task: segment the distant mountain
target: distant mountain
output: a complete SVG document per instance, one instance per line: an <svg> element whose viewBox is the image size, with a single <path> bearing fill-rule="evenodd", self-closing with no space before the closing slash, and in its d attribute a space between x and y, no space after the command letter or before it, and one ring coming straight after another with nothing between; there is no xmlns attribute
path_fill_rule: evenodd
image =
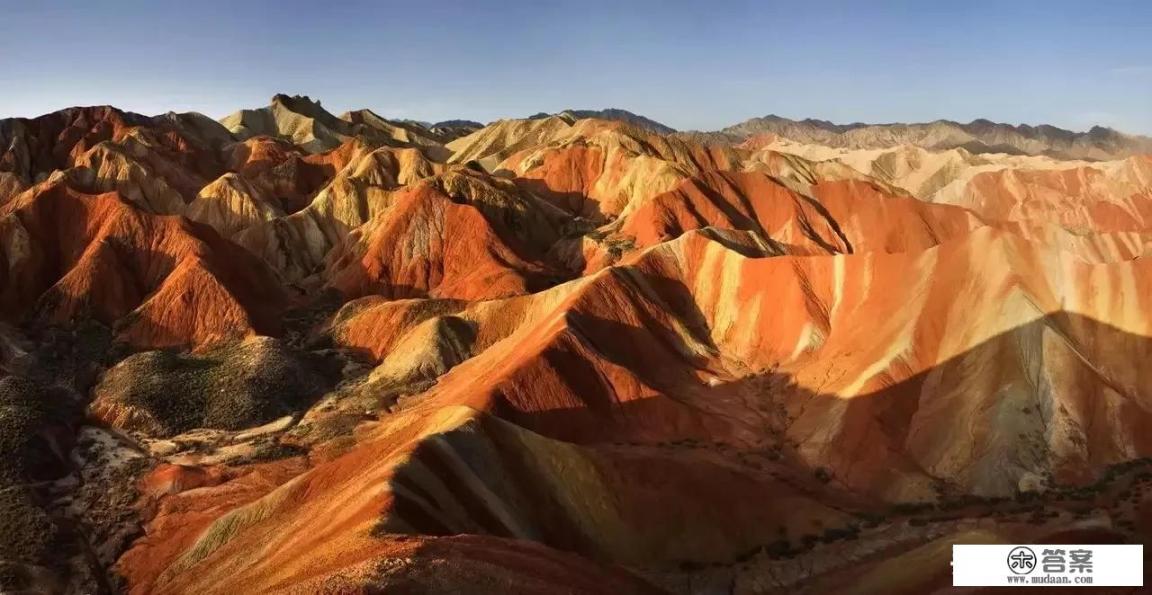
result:
<svg viewBox="0 0 1152 595"><path fill-rule="evenodd" d="M435 123L423 120L405 119L393 120L399 123L414 125L429 130L436 128L451 129L466 129L475 130L484 127L484 124L476 121L461 119L453 119L435 122Z"/></svg>
<svg viewBox="0 0 1152 595"><path fill-rule="evenodd" d="M769 133L799 142L855 149L886 148L902 145L913 145L932 150L963 148L974 153L996 153L1044 155L1065 159L1110 159L1152 153L1152 138L1125 134L1109 128L1097 126L1086 132L1075 132L1048 125L1031 126L996 123L982 118L966 124L947 120L909 124L867 124L863 123L839 124L817 119L793 120L773 115L748 120L714 133L703 133L704 137L714 141L727 139L740 141L755 135Z"/></svg>
<svg viewBox="0 0 1152 595"><path fill-rule="evenodd" d="M569 115L574 119L593 118L625 122L642 129L660 134L670 134L678 132L673 128L651 119L626 110L613 108L598 110L585 110L567 109L555 115ZM550 114L541 112L529 117L529 119L538 119L548 117L555 114Z"/></svg>
<svg viewBox="0 0 1152 595"><path fill-rule="evenodd" d="M484 127L484 124L475 121L462 119L454 119L437 122L428 126L429 130L439 135L449 141L468 135Z"/></svg>
<svg viewBox="0 0 1152 595"><path fill-rule="evenodd" d="M484 127L484 124L476 121L461 119L453 119L437 122L429 126L432 128L469 128L478 129Z"/></svg>

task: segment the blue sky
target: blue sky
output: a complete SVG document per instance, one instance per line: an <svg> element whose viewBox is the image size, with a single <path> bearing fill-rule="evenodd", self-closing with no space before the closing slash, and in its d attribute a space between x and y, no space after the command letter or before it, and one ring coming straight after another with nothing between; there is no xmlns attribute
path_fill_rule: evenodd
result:
<svg viewBox="0 0 1152 595"><path fill-rule="evenodd" d="M243 107L263 107L275 92L311 95L335 113L366 106L386 116L433 120L464 117L482 121L571 108L619 107L641 113L680 129L714 129L763 114L868 122L989 119L1013 123L1049 123L1080 130L1099 124L1152 135L1152 1L1043 1L760 2L698 1L463 2L426 0L362 2L131 1L71 2L0 0L0 117L35 115L70 105L111 104L142 113L197 110L217 118Z"/></svg>

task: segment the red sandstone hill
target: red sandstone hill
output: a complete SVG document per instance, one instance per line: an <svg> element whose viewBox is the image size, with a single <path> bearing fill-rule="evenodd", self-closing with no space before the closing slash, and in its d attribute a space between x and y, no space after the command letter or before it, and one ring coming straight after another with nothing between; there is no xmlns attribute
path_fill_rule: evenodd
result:
<svg viewBox="0 0 1152 595"><path fill-rule="evenodd" d="M481 209L448 195L434 184L418 183L410 190L401 192L391 198L391 204L385 211L356 230L347 238L347 245L334 252L328 272L330 284L348 298L379 294L390 298L433 297L473 300L489 299L523 294L539 288L547 272L543 266L526 260L499 235L485 217Z"/></svg>
<svg viewBox="0 0 1152 595"><path fill-rule="evenodd" d="M98 587L137 593L271 592L696 593L840 592L855 584L876 592L928 592L947 584L947 545L962 542L1044 542L1074 534L1145 543L1152 484L1152 380L1142 363L1152 352L1148 158L1087 162L906 147L872 149L803 145L779 135L725 147L573 114L497 122L461 135L360 110L336 117L306 97L276 96L268 108L243 111L219 124L195 113L145 117L106 108L77 108L29 120L0 120L0 512L22 524L0 535L0 590L91 591ZM28 461L51 462L52 475L30 476Z"/></svg>
<svg viewBox="0 0 1152 595"><path fill-rule="evenodd" d="M767 174L751 173L713 172L686 181L674 190L653 198L624 219L618 235L635 238L637 246L649 247L679 236L688 230L710 227L751 231L789 246L790 253L906 252L927 249L946 239L963 236L982 223L969 211L949 206L924 203L911 197L893 196L877 186L854 180L820 181L810 187L808 197L794 191Z"/></svg>
<svg viewBox="0 0 1152 595"><path fill-rule="evenodd" d="M251 334L275 332L277 314L288 302L277 280L257 259L222 239L214 230L176 217L152 215L138 211L116 194L86 195L51 182L0 208L5 266L0 272L4 316L13 322L30 315L61 323L87 315L114 327L125 340L140 346L194 345Z"/></svg>

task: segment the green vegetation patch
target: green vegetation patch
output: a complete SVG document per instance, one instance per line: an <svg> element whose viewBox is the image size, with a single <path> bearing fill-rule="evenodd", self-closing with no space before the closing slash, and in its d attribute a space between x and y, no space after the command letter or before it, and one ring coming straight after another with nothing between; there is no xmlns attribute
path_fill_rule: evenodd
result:
<svg viewBox="0 0 1152 595"><path fill-rule="evenodd" d="M237 430L258 426L301 410L326 391L333 381L329 362L319 357L292 349L273 339L261 338L225 346L204 354L180 354L164 351L151 351L131 356L109 371L97 388L97 397L104 406L120 405L135 411L133 427L126 428L162 437L168 437L197 428Z"/></svg>

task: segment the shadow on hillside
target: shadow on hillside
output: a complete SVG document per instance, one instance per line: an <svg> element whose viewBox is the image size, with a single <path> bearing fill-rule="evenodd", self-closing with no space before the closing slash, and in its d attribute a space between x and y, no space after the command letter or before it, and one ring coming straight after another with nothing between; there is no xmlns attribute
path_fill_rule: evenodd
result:
<svg viewBox="0 0 1152 595"><path fill-rule="evenodd" d="M600 202L577 190L569 191L556 190L549 186L546 180L530 178L514 177L513 180L519 188L540 198L555 207L560 209L574 217L583 217L601 223L606 222L606 218L600 207Z"/></svg>
<svg viewBox="0 0 1152 595"><path fill-rule="evenodd" d="M644 493L662 494L650 504L671 515L733 491L731 504L777 505L780 485L849 515L846 524L816 524L813 533L753 544L730 527L714 556L723 562L663 557L653 549L653 564L693 571L710 566L735 571L746 563L784 564L819 544L872 539L871 558L846 559L819 572L865 567L964 528L952 521L984 518L1005 535L1028 535L1046 543L1062 543L1060 535L1079 535L1084 541L1144 539L1144 533L1109 528L1072 534L1075 522L1046 520L1053 510L1089 512L1104 501L1095 499L1116 477L1148 469L1152 445L1148 374L1140 364L1152 354L1152 340L1083 316L1060 311L1004 332L925 370L901 372L897 365L876 380L884 387L849 399L807 387L800 378L771 369L723 383L706 381L713 358L688 354L674 331L652 318L625 323L585 312L569 314L570 340L557 340L538 357L562 386L534 384L533 400L520 401L513 388L502 387L492 414L552 439L581 445L599 465L599 483L587 485L585 476L544 477L539 466L510 462L512 493L519 489L532 505L513 509L537 519L543 533L532 537L552 547L622 564L569 515L572 498L588 497L587 507L598 507L606 486L636 485L636 493L612 500L613 506ZM460 526L442 524L437 509L416 508L401 497L392 513L403 521L382 520L381 530L447 535L462 531ZM707 329L686 287L665 278L657 307L665 307L694 335ZM470 532L509 536L508 530L489 510L464 510ZM493 461L489 446L473 445L477 432L444 435L468 460ZM911 500L936 500L939 504L903 504L883 492L896 483L923 484L928 490ZM627 542L636 543L634 531L663 535L656 511L628 519ZM1053 509L1035 492L1018 492L1021 477L1049 475ZM415 457L441 477L455 476L434 466L444 448L423 444ZM974 462L948 471L949 447L959 444ZM576 395L583 404L546 409L547 400L558 394ZM498 490L502 476L483 462L476 470ZM723 488L703 468L725 468L733 474ZM888 522L904 526L904 541L889 542ZM431 503L439 499L404 482L404 488ZM511 453L535 444L529 441L514 441ZM693 522L686 518L677 525L689 536ZM549 449L524 458L555 457ZM505 384L540 379L534 374ZM1056 451L1052 443L1081 450ZM461 491L460 503L474 501ZM1126 471L1126 461L1140 464Z"/></svg>
<svg viewBox="0 0 1152 595"><path fill-rule="evenodd" d="M802 467L823 468L833 484L860 493L883 493L893 482L904 481L945 494L1012 495L1022 486L1088 483L1108 466L1152 454L1152 375L1142 363L1152 356L1152 340L1074 313L1057 312L997 335L935 366L917 370L912 362L896 359L868 382L883 387L847 399L814 386L811 372L802 380L773 368L721 383L713 359L690 354L673 330L638 307L641 320L629 324L582 312L569 313L569 325L579 342L555 342L540 355L564 386L545 390L575 395L583 404L545 409L504 388L494 412L523 427L560 440L586 444L621 442L669 444L688 440L785 458ZM665 278L656 283L663 302L649 307L670 312L710 350L706 322L682 284ZM830 362L821 384L835 385L838 376L862 374L868 363Z"/></svg>
<svg viewBox="0 0 1152 595"><path fill-rule="evenodd" d="M817 544L863 543L857 555L811 568L814 577L894 558L941 537L974 529L959 522L986 519L980 539L1034 538L1036 543L1141 542L1147 529L1135 527L1122 502L1152 478L1147 375L1139 364L1152 353L1152 340L1076 314L1057 312L999 334L929 369L878 379L885 387L850 399L811 389L791 374L770 370L725 383L700 382L712 359L690 356L675 342L676 333L651 319L624 323L584 312L569 314L570 340L558 340L538 357L563 386L534 384L534 410L520 405L512 388L503 388L493 414L528 430L583 447L582 456L531 440L502 440L499 425L480 418L482 430L452 431L418 447L411 476L398 472L395 507L377 529L385 533L517 535L461 482L455 456L462 456L504 505L539 531L529 538L595 559L637 566L628 556L653 556L640 565L693 572L707 568L753 573L746 564L816 563L845 551L834 549L803 559ZM778 537L737 530L739 520L756 525L744 505L797 507L790 517L803 519L808 533ZM689 540L719 539L708 556L677 558L673 546L633 551L620 544L660 542L670 522ZM936 448L971 440L976 462L951 475L931 466ZM582 511L600 509L628 514L617 543L582 524ZM679 302L688 292L665 278L667 295L660 302L694 333L700 332L693 303ZM900 503L882 493L891 484L916 480L926 486L936 505ZM784 496L789 491L848 515L828 522ZM1045 496L1018 491L1020 475L1044 476L1050 466L1055 474ZM544 466L536 460L593 460L595 482L576 464ZM435 489L422 492L429 471L445 483L459 509ZM583 405L544 409L549 399L560 393L578 395ZM1075 521L1096 512L1115 516L1112 528ZM1048 440L1083 448L1080 454L1054 451ZM703 503L713 520L686 518ZM506 384L540 379L534 372ZM1083 433L1080 439L1063 435L1072 427Z"/></svg>

